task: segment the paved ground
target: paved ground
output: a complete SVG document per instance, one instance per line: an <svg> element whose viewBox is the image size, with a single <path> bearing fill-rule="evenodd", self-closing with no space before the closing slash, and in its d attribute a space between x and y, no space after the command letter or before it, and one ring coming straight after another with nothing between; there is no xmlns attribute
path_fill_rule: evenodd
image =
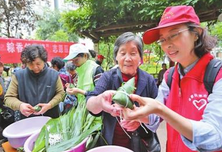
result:
<svg viewBox="0 0 222 152"><path fill-rule="evenodd" d="M158 136L161 144L161 152L166 152L166 124L164 120L160 125L157 131Z"/></svg>

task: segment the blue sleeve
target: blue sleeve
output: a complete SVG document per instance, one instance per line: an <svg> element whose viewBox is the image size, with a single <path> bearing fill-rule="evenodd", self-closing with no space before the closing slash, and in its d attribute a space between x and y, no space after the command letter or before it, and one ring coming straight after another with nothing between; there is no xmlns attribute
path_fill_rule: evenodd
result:
<svg viewBox="0 0 222 152"><path fill-rule="evenodd" d="M104 74L103 73L97 82L96 81L95 87L93 91L87 92L86 97L86 103L90 97L99 95L100 94L107 90L112 89L109 87L109 83L110 81L108 76L107 75L109 74L105 73ZM103 113L102 112L96 115L92 113L91 114L95 116L99 116Z"/></svg>
<svg viewBox="0 0 222 152"><path fill-rule="evenodd" d="M163 79L163 80L160 86L159 85L158 93L157 97L155 99L160 102L164 104L165 104L165 100L166 100L169 94L170 90L167 84L166 83L165 79ZM146 124L147 128L148 128L154 132L156 132L156 131L158 128L161 121L162 123L162 119L158 116L154 114L150 114L149 117L149 124Z"/></svg>

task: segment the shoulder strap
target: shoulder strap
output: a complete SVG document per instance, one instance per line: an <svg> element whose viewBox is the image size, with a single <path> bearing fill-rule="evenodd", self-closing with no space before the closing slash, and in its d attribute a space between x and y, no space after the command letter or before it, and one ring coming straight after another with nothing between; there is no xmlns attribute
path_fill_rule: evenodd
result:
<svg viewBox="0 0 222 152"><path fill-rule="evenodd" d="M217 75L222 65L222 64L221 60L217 59L216 60L215 58L211 60L207 66L204 77L204 83L205 87L208 92L208 94L212 93L212 89Z"/></svg>
<svg viewBox="0 0 222 152"><path fill-rule="evenodd" d="M222 66L222 61L218 59L215 59L215 58L211 60L207 66L204 77L204 85L206 89L208 92L208 94L212 93L212 89L217 75L219 71ZM175 67L171 67L169 70L169 72L167 78L167 84L169 88L171 88L172 78L173 72L174 74Z"/></svg>
<svg viewBox="0 0 222 152"><path fill-rule="evenodd" d="M167 78L167 84L169 88L170 90L171 88L172 78L173 72L174 74L175 67L171 67L169 70L169 72Z"/></svg>

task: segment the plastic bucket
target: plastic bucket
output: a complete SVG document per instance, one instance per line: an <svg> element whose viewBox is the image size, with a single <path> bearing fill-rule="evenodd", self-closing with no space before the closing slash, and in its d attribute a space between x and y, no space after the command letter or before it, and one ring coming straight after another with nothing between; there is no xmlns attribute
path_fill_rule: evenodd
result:
<svg viewBox="0 0 222 152"><path fill-rule="evenodd" d="M24 151L27 152L32 152L35 142L37 139L39 135L39 132L33 134L25 141L24 146Z"/></svg>
<svg viewBox="0 0 222 152"><path fill-rule="evenodd" d="M36 141L38 137L40 132L38 132L36 133L31 135L26 141L24 145L24 151L27 152L32 152L35 142ZM88 137L86 138L80 143L74 147L64 152L85 152L86 150L86 145L88 138Z"/></svg>
<svg viewBox="0 0 222 152"><path fill-rule="evenodd" d="M88 138L89 137L86 138L80 143L74 147L64 152L85 152L86 150L86 145Z"/></svg>
<svg viewBox="0 0 222 152"><path fill-rule="evenodd" d="M108 145L106 146L102 146L94 148L86 152L133 152L133 151L124 147L112 145Z"/></svg>
<svg viewBox="0 0 222 152"><path fill-rule="evenodd" d="M35 133L40 131L42 127L46 124L49 119L51 119L50 117L42 116L35 116L37 117L32 117L28 118L15 122L7 127L3 130L3 136L7 138L11 146L14 148L22 147L27 139L28 139L28 137Z"/></svg>

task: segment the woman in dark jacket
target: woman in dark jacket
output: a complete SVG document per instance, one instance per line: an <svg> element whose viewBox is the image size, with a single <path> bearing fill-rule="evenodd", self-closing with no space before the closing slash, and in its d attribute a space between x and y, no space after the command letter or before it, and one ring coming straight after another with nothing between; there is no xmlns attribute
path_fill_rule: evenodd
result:
<svg viewBox="0 0 222 152"><path fill-rule="evenodd" d="M133 143L131 139L133 131L136 130L139 132L139 136L146 140L150 135L153 135L151 131L144 127L143 129L140 125L142 121L145 122L149 120L133 121L124 121L124 123L127 123L132 126L132 130L127 131L121 127L118 107L112 101L112 96L116 90L120 87L123 82L126 82L133 77L135 77L135 84L136 88L135 93L141 96L155 98L157 95L157 89L154 78L150 75L144 71L139 68L143 53L143 43L140 37L135 35L130 32L126 32L119 36L115 42L114 51L114 57L117 62L119 67L106 72L101 76L96 85L95 90L89 93L87 97L87 108L92 114L100 116L101 114L103 117L103 126L102 133L104 140L101 139L99 144L104 146L106 142L111 145L116 145L125 147L131 149L135 150L134 145L139 143ZM141 152L143 150L137 150ZM149 131L148 135L146 132Z"/></svg>

